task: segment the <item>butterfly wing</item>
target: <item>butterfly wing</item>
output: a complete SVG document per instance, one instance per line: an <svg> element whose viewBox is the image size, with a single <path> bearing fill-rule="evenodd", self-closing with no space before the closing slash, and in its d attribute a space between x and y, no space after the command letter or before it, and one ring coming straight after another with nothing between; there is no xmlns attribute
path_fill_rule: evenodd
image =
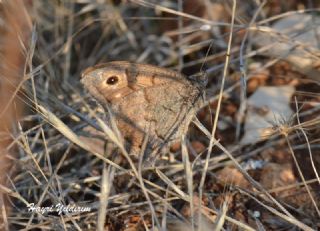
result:
<svg viewBox="0 0 320 231"><path fill-rule="evenodd" d="M201 89L192 84L186 77L177 72L149 65L124 62L113 62L101 65L84 72L82 82L89 91L103 106L109 105L115 114L119 129L120 129L125 137L131 137L134 143L141 143L146 133L148 133L153 137L163 140L174 139L181 135L194 114L193 109L201 97Z"/></svg>

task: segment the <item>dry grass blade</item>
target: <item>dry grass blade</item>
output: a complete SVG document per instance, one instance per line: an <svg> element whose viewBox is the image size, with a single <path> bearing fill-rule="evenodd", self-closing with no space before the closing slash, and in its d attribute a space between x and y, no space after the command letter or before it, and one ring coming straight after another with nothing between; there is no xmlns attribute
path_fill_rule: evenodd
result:
<svg viewBox="0 0 320 231"><path fill-rule="evenodd" d="M231 45L233 36L233 35L232 31L229 36L228 43L227 51L226 54L226 58L224 68L222 79L217 106L216 113L214 118L213 127L211 132L211 136L207 152L206 159L200 182L199 189L199 207L201 212L201 204L203 192L203 189L207 173L208 168L209 160L214 143L215 143L214 138L216 134L216 130L219 117L220 113L220 108L222 100L223 93L224 91L225 81L227 76L227 72L229 64L230 58ZM232 11L231 28L233 32L233 30L236 7L236 0L234 0L233 3Z"/></svg>
<svg viewBox="0 0 320 231"><path fill-rule="evenodd" d="M299 130L301 131L306 141L311 162L313 170L318 181L318 182L320 186L320 180L319 175L317 171L316 167L314 163L313 156L310 145L308 137L302 126L300 121L298 108L297 100L295 97L295 101L297 113L297 117L298 125L300 128ZM304 182L305 184L305 181Z"/></svg>
<svg viewBox="0 0 320 231"><path fill-rule="evenodd" d="M87 144L82 142L77 135L56 116L48 110L42 106L38 105L39 111L44 118L46 120L60 132L68 139L72 142L76 144L80 147L84 149L98 157L100 159L118 169L123 170L123 168L108 159L104 157L102 153L95 153L94 148ZM113 133L111 133L111 137L114 137Z"/></svg>
<svg viewBox="0 0 320 231"><path fill-rule="evenodd" d="M189 196L186 194L173 182L164 174L160 171L161 170L156 169L156 172L159 176L168 186L169 187L173 189L180 197L187 201L191 203L190 200Z"/></svg>
<svg viewBox="0 0 320 231"><path fill-rule="evenodd" d="M138 178L140 185L141 188L146 198L150 208L152 217L152 228L158 227L156 228L160 229L160 223L156 214L156 213L155 209L148 192L145 186L143 179L142 173L142 169L143 163L142 165L143 157L142 152L141 155L139 159ZM149 137L147 134L144 139L143 146L142 150L145 150L146 148Z"/></svg>
<svg viewBox="0 0 320 231"><path fill-rule="evenodd" d="M285 215L280 213L272 207L266 205L259 201L258 199L243 191L241 191L241 192L250 197L262 206L264 207L273 213L287 221L295 225L303 230L308 231L313 231L314 229L304 224L296 219Z"/></svg>
<svg viewBox="0 0 320 231"><path fill-rule="evenodd" d="M110 190L111 189L114 178L115 168L111 167L111 166L107 169L106 165L104 165L102 176L101 180L102 180L101 186L100 197L100 204L98 216L97 226L97 230L99 231L103 231L104 229L106 216L107 214L107 207L109 198Z"/></svg>
<svg viewBox="0 0 320 231"><path fill-rule="evenodd" d="M189 154L187 148L185 137L183 135L182 140L182 158L184 166L188 190L190 200L191 220L192 230L195 230L195 218L196 220L195 213L194 203L193 188L193 175L191 165L189 158ZM199 229L201 229L201 222L199 218ZM201 213L201 210L198 212Z"/></svg>
<svg viewBox="0 0 320 231"><path fill-rule="evenodd" d="M222 230L223 226L223 225L225 222L226 214L228 209L227 204L229 202L225 201L222 206L222 208L215 224L215 230L219 231Z"/></svg>
<svg viewBox="0 0 320 231"><path fill-rule="evenodd" d="M318 207L317 203L313 195L312 194L310 189L306 182L305 178L303 174L300 166L295 155L294 151L293 151L291 143L287 136L285 136L290 152L293 158L295 164L298 170L298 171L303 183L304 183L304 187L305 187L308 193L314 207L315 207L317 213L320 218L320 211Z"/></svg>

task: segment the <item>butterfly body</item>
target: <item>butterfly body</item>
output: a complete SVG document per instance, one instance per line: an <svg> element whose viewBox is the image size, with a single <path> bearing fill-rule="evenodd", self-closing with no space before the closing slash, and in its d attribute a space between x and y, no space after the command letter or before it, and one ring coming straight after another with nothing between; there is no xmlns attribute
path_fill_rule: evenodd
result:
<svg viewBox="0 0 320 231"><path fill-rule="evenodd" d="M150 65L133 63L122 61L116 61L92 67L84 71L81 81L92 96L103 106L110 109L115 116L117 125L123 136L132 143L132 149L139 150L145 136L148 134L150 138L150 143L154 146L162 143L169 143L180 138L181 134L185 132L196 110L201 104L204 91L204 85L189 79L185 76L177 72L162 68Z"/></svg>

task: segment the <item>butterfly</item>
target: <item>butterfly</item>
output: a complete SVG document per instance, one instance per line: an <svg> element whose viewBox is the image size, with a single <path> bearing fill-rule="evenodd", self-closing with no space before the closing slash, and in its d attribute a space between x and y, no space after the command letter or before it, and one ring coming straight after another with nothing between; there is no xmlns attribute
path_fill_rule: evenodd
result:
<svg viewBox="0 0 320 231"><path fill-rule="evenodd" d="M81 81L84 86L89 92L93 98L97 100L106 110L110 110L113 114L117 125L124 138L131 143L131 151L135 152L139 151L146 135L150 138L150 143L152 147L161 144L169 144L179 139L187 130L190 122L203 101L203 97L206 84L206 78L194 78L194 76L188 77L178 72L164 68L146 64L141 64L124 61L114 61L87 68L82 74Z"/></svg>

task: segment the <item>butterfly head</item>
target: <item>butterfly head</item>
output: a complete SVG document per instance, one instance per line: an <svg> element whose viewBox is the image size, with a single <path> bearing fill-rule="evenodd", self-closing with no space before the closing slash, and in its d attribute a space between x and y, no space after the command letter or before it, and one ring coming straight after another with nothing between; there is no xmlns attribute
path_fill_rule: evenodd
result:
<svg viewBox="0 0 320 231"><path fill-rule="evenodd" d="M196 85L203 90L207 86L208 82L208 78L207 73L206 73L203 71L200 72L195 74L187 77L187 79L194 83Z"/></svg>

